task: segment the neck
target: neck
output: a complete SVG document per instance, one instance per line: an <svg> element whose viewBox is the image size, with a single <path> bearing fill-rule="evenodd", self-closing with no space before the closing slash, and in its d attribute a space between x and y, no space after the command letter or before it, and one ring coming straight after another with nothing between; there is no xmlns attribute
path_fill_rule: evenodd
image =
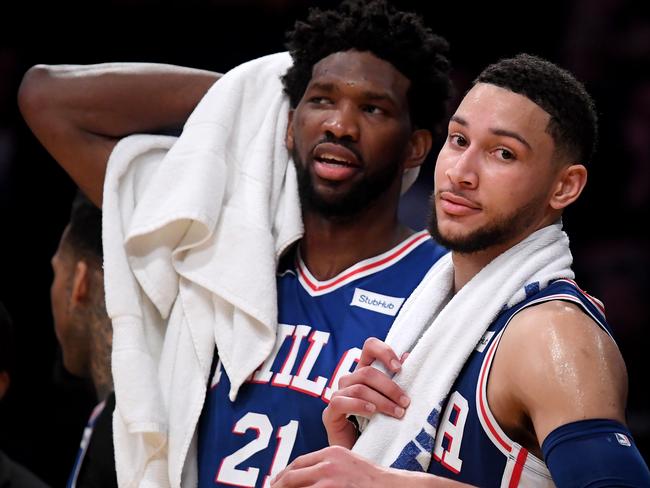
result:
<svg viewBox="0 0 650 488"><path fill-rule="evenodd" d="M452 259L454 267L454 295L484 268L488 264L502 252L495 252L491 249L473 253L464 253L452 252Z"/></svg>
<svg viewBox="0 0 650 488"><path fill-rule="evenodd" d="M397 218L397 202L390 208L378 208L378 205L371 205L353 218L344 220L328 218L306 211L303 214L305 233L301 243L301 257L311 273L317 279L322 281L334 277L346 269L360 261L380 254L390 249L411 235L413 231L400 224Z"/></svg>
<svg viewBox="0 0 650 488"><path fill-rule="evenodd" d="M104 401L114 389L111 370L112 329L110 319L106 316L106 312L102 309L99 313L93 314L91 327L92 335L91 341L90 374L99 401Z"/></svg>
<svg viewBox="0 0 650 488"><path fill-rule="evenodd" d="M452 259L454 267L454 293L456 293L487 265L494 259L542 228L558 223L562 213L554 212L545 214L536 225L532 225L523 232L501 244L497 244L478 252L472 253L466 253L452 252Z"/></svg>
<svg viewBox="0 0 650 488"><path fill-rule="evenodd" d="M93 381L95 388L96 395L99 402L105 401L108 397L114 390L112 381L110 382L98 383L94 377Z"/></svg>
<svg viewBox="0 0 650 488"><path fill-rule="evenodd" d="M487 265L496 258L501 255L536 231L545 226L540 226L526 234L517 237L505 243L494 245L482 251L471 253L466 253L452 252L452 259L454 267L454 293L456 293Z"/></svg>

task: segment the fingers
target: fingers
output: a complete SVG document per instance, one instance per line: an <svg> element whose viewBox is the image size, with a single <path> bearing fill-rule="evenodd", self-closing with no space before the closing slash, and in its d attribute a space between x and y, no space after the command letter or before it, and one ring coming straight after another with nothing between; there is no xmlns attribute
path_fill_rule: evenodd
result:
<svg viewBox="0 0 650 488"><path fill-rule="evenodd" d="M365 367L349 375L343 376L339 382L339 389L332 397L330 404L336 411L341 413L346 408L355 409L344 413L361 415L368 417L373 413L380 412L400 419L404 414L404 409L410 404L410 400L402 388L396 384L393 380L383 373L372 367ZM357 401L341 401L340 397L354 399ZM374 406L373 408L367 404Z"/></svg>
<svg viewBox="0 0 650 488"><path fill-rule="evenodd" d="M322 451L317 451L300 456L293 461L271 481L271 488L283 488L309 486L314 484L318 479L317 473L319 468L318 464L322 461L323 457Z"/></svg>
<svg viewBox="0 0 650 488"><path fill-rule="evenodd" d="M301 456L295 460L271 482L271 488L293 488L310 486L316 488L320 486L335 487L345 487L354 486L360 488L383 488L395 486L394 480L387 478L387 470L379 467L358 455L340 447L329 447L319 451Z"/></svg>
<svg viewBox="0 0 650 488"><path fill-rule="evenodd" d="M390 378L382 372L370 366L365 367L341 378L339 382L339 389L333 394L328 406L323 413L323 423L327 432L329 444L351 448L357 438L357 431L346 418L350 415L359 415L365 417L371 417L374 413L379 412L395 418L400 418L404 416L406 407L410 404L410 400L403 390Z"/></svg>
<svg viewBox="0 0 650 488"><path fill-rule="evenodd" d="M337 416L359 415L367 417L371 416L377 409L376 403L373 400L372 390L358 394L360 397L348 396L355 393L348 391L341 392L340 390L333 395L327 408L325 409L328 413L323 412L323 420L333 418ZM358 389L355 386L354 390Z"/></svg>
<svg viewBox="0 0 650 488"><path fill-rule="evenodd" d="M322 417L323 423L328 435L328 442L330 446L341 446L350 449L357 440L358 434L356 427L348 420L347 415L348 410L351 414L358 414L358 410L364 410L369 404L359 406L358 403L366 403L356 399L342 397L338 397L334 404L330 404L323 412ZM360 415L369 415L369 412ZM369 405L374 409L374 405Z"/></svg>
<svg viewBox="0 0 650 488"><path fill-rule="evenodd" d="M376 360L384 363L390 371L397 372L401 367L401 363L392 349L383 342L375 338L369 338L364 344L360 360L355 371L340 378L337 391L333 394L328 406L323 413L323 422L327 432L330 445L351 448L357 438L357 431L346 418L350 415L357 415L369 418L377 412L396 418L402 418L410 402L409 398L402 389L387 374L369 365Z"/></svg>
<svg viewBox="0 0 650 488"><path fill-rule="evenodd" d="M382 341L376 338L371 337L365 341L357 368L358 369L372 364L375 360L379 360L387 369L393 373L396 373L401 370L401 362L392 348Z"/></svg>
<svg viewBox="0 0 650 488"><path fill-rule="evenodd" d="M288 467L280 473L270 483L271 488L293 488L313 486L318 480L318 474L319 466L316 465L299 468L295 467L291 469Z"/></svg>

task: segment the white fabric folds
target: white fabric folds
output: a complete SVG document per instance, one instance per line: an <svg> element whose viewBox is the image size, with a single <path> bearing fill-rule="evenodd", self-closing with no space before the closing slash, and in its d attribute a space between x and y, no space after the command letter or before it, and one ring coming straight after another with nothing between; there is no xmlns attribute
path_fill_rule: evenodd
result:
<svg viewBox="0 0 650 488"><path fill-rule="evenodd" d="M232 385L230 396L234 398L240 385L266 358L274 345L277 320L276 262L283 250L303 234L294 165L290 161L284 142L290 104L283 94L280 78L292 61L286 52L251 61L228 72L212 87L188 120L180 138L138 135L123 139L111 153L103 192L106 305L114 326L113 368L117 405L114 421L116 464L120 486L179 486L204 398L215 344ZM196 479L194 459L187 464L183 485L192 487Z"/></svg>

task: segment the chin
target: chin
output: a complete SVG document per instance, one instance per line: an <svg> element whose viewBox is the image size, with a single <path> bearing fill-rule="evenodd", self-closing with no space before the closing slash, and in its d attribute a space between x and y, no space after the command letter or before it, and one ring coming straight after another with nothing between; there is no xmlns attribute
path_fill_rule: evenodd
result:
<svg viewBox="0 0 650 488"><path fill-rule="evenodd" d="M464 241L468 236L472 234L473 229L467 229L467 225L462 225L452 221L444 220L438 222L438 232L442 238L453 242L460 241Z"/></svg>

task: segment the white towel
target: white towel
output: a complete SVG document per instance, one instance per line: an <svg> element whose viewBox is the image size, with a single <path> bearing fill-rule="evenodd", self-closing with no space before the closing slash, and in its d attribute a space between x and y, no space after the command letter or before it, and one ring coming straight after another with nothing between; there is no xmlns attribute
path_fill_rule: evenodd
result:
<svg viewBox="0 0 650 488"><path fill-rule="evenodd" d="M117 405L114 419L116 462L120 486L181 486L181 474L203 403L215 343L232 384L231 397L235 396L240 385L266 358L274 345L277 314L275 275L277 259L283 250L303 234L295 174L284 143L289 106L279 78L292 62L286 52L247 63L225 74L210 90L189 119L180 138L136 135L120 141L110 157L104 191L104 227L106 302L114 327L113 366ZM188 463L187 485L191 487L196 475L194 462Z"/></svg>
<svg viewBox="0 0 650 488"><path fill-rule="evenodd" d="M411 353L394 379L409 395L412 401L401 420L377 414L368 423L352 450L384 466L419 466L426 472L432 453L425 449L411 449L411 443L423 429L431 439L435 438L438 417L443 403L463 365L488 327L505 307L511 307L526 297L526 286L536 284L542 290L553 279L574 277L570 268L572 261L568 238L561 228L561 224L555 224L539 230L492 261L452 297L454 273L451 254L441 258L426 276L404 305L385 340L399 355L407 351Z"/></svg>

